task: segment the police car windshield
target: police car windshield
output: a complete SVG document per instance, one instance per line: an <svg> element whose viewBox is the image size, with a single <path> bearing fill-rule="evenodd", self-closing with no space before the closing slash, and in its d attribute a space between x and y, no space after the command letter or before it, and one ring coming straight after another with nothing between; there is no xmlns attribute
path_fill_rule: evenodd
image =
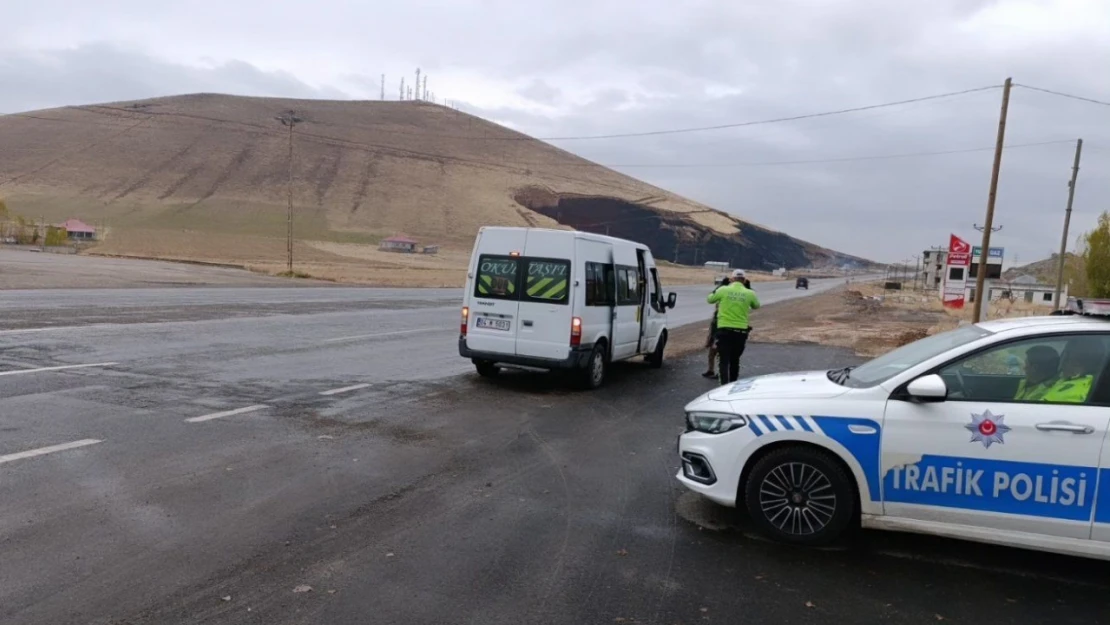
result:
<svg viewBox="0 0 1110 625"><path fill-rule="evenodd" d="M854 368L833 370L828 373L830 380L846 386L857 388L878 385L907 369L946 352L976 340L992 333L976 325L968 325L950 331L934 335L905 345Z"/></svg>

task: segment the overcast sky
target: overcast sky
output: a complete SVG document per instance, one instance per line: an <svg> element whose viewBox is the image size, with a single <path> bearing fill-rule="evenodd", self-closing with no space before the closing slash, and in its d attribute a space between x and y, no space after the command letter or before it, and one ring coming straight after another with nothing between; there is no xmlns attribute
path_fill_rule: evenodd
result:
<svg viewBox="0 0 1110 625"><path fill-rule="evenodd" d="M167 3L148 0L40 0L6 4L0 51L0 112L204 91L249 95L378 99L380 75L385 73L387 98L396 98L398 81L419 66L429 75L429 90L458 102L463 109L539 137L609 134L746 122L867 105L999 84L1008 76L1021 83L1110 102L1110 1L1106 0L558 0L407 0L405 4L361 1L213 0ZM662 136L552 142L604 164L736 215L839 250L885 261L906 259L931 246L946 244L949 231L978 240L972 224L983 222L992 156L990 149L942 155L856 160L829 160L990 148L995 140L1001 91L993 90L945 99L809 120ZM1008 149L1003 159L994 244L1006 246L1008 261L1030 262L1058 249L1075 137L1086 139L1072 225L1074 234L1092 227L1100 210L1110 209L1110 107L1014 88L1006 143L1057 143Z"/></svg>

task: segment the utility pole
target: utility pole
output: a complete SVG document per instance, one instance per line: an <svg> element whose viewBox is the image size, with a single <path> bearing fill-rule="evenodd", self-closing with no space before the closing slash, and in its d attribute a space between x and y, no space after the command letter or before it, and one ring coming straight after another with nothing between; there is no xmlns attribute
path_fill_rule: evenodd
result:
<svg viewBox="0 0 1110 625"><path fill-rule="evenodd" d="M400 100L404 100L405 98L405 88L404 77L402 77L400 83L399 101Z"/></svg>
<svg viewBox="0 0 1110 625"><path fill-rule="evenodd" d="M914 285L913 288L916 293L918 287L918 280L922 273L921 269L921 265L922 259L919 255L914 257L915 263Z"/></svg>
<svg viewBox="0 0 1110 625"><path fill-rule="evenodd" d="M416 99L420 99L421 77L421 72L420 68L416 68L415 73L415 84L414 82L415 89Z"/></svg>
<svg viewBox="0 0 1110 625"><path fill-rule="evenodd" d="M1067 243L1070 220L1082 149L1083 141L1080 137L1077 141L1071 179L1068 184L1069 187L1061 245L1058 263L1056 286L1054 298L1054 309L1060 309L1060 301L1065 264Z"/></svg>
<svg viewBox="0 0 1110 625"><path fill-rule="evenodd" d="M287 211L287 272L289 277L293 277L293 161L294 151L293 134L294 126L304 120L291 111L275 118L289 128L288 141L288 160L287 197L288 202Z"/></svg>
<svg viewBox="0 0 1110 625"><path fill-rule="evenodd" d="M981 318L983 302L987 262L989 254L990 244L1002 155L1009 101L1013 78L1007 77L1004 83L1001 108L989 191L987 207L976 280L975 297L972 322L977 324Z"/></svg>
<svg viewBox="0 0 1110 625"><path fill-rule="evenodd" d="M427 74L425 74L423 78L422 91L422 98L420 99L426 100L428 99L427 78Z"/></svg>
<svg viewBox="0 0 1110 625"><path fill-rule="evenodd" d="M385 101L385 80L386 76L384 73L381 75L380 88L380 99Z"/></svg>

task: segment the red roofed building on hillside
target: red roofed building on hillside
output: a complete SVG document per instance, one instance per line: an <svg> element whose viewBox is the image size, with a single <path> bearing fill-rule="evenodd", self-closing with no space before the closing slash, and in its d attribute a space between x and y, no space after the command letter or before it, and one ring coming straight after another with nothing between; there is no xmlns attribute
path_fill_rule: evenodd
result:
<svg viewBox="0 0 1110 625"><path fill-rule="evenodd" d="M415 253L418 242L410 238L403 236L392 236L381 241L378 248L383 251L410 253Z"/></svg>
<svg viewBox="0 0 1110 625"><path fill-rule="evenodd" d="M65 230L67 234L67 239L80 240L94 240L96 237L96 229L93 227L75 218L71 218L56 226Z"/></svg>

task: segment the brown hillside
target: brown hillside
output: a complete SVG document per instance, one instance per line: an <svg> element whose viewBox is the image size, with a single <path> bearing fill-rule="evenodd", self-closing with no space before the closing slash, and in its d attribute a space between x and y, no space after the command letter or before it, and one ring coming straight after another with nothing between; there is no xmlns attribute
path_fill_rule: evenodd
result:
<svg viewBox="0 0 1110 625"><path fill-rule="evenodd" d="M727 259L746 267L825 265L860 261L739 220L476 117L426 102L336 101L296 100L199 94L121 103L70 107L0 117L0 189L13 213L57 222L70 216L107 226L107 237L95 252L263 264L284 259L288 133L275 117L291 109L304 119L295 132L294 195L297 259L319 263L366 262L365 245L399 232L450 249L467 249L480 225L559 226L557 222L645 241L662 257L688 263Z"/></svg>
<svg viewBox="0 0 1110 625"><path fill-rule="evenodd" d="M1012 280L1023 275L1034 277L1042 284L1056 284L1059 267L1059 254L1053 254L1050 258L1007 269L1002 276L1004 280ZM1084 257L1073 253L1069 252L1065 255L1064 276L1064 283L1068 285L1069 294L1073 296L1087 296L1086 274Z"/></svg>

